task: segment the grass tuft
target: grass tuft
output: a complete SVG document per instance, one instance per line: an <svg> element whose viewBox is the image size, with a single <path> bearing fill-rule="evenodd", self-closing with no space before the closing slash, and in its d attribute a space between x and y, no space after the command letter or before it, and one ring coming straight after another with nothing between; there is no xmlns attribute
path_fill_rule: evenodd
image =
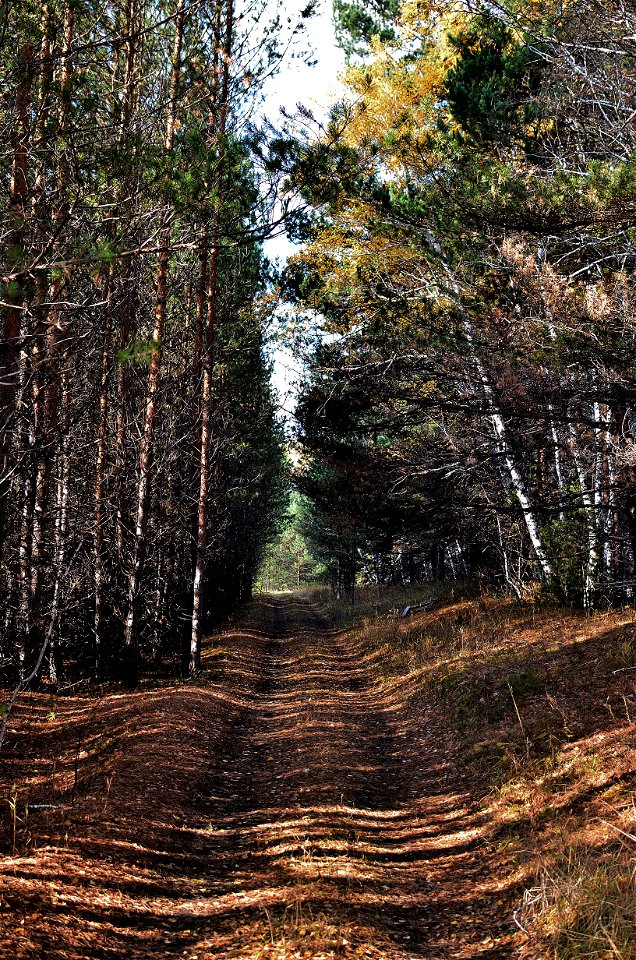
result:
<svg viewBox="0 0 636 960"><path fill-rule="evenodd" d="M552 947L558 960L636 960L636 845L633 837L619 847L601 854L573 848L560 862L542 872L539 885L526 891L522 916L522 923L532 935Z"/></svg>

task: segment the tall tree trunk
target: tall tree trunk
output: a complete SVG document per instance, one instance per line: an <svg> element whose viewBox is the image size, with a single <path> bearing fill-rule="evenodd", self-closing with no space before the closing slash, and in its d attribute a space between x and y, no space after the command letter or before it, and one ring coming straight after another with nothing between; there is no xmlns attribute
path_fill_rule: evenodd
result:
<svg viewBox="0 0 636 960"><path fill-rule="evenodd" d="M61 656L58 648L59 626L62 609L63 570L65 561L68 526L68 514L70 463L70 432L68 354L62 360L60 374L61 414L60 419L61 445L58 460L58 473L56 483L56 496L54 538L54 582L50 614L49 633L49 679L53 682L60 680Z"/></svg>
<svg viewBox="0 0 636 960"><path fill-rule="evenodd" d="M93 528L94 588L95 602L93 627L94 631L93 672L95 678L102 678L106 656L106 592L108 581L106 570L107 488L108 481L111 378L115 361L113 343L117 335L116 347L122 352L127 346L133 323L132 280L130 260L126 260L121 270L116 260L110 264L103 283L104 321L101 351L100 380L97 419L96 456L93 492L94 524ZM125 0L119 7L123 45L113 47L112 86L118 93L112 110L113 124L118 131L119 149L128 152L136 101L139 48L140 0ZM116 425L112 469L117 498L117 510L114 527L120 569L124 558L124 540L123 479L125 475L125 456L124 447L128 378L125 364L121 361L117 368L116 403ZM128 176L124 176L110 195L112 210L106 214L106 236L111 240L117 236L119 218L110 213L120 214L130 203L131 187Z"/></svg>
<svg viewBox="0 0 636 960"><path fill-rule="evenodd" d="M32 671L34 652L41 646L40 597L44 549L51 448L48 441L46 416L47 366L44 318L48 279L46 271L37 271L30 308L24 319L23 351L30 367L31 404L28 437L29 454L24 464L21 565L21 623L24 632L20 652L21 677ZM43 4L41 24L41 39L37 60L38 67L33 76L37 81L34 103L35 123L30 141L37 151L43 151L50 111L50 93L52 81L52 24L49 4ZM44 188L45 173L44 166L33 163L34 179L30 208L32 243L36 256L43 255L47 243L46 226L48 202ZM32 329L27 327L29 313L33 318Z"/></svg>
<svg viewBox="0 0 636 960"><path fill-rule="evenodd" d="M208 273L207 311L203 341L202 367L199 495L197 513L197 525L189 669L190 676L195 676L199 669L203 622L203 596L206 562L210 459L211 449L211 407L214 360L213 356L217 317L217 290L222 197L224 180L225 150L224 142L228 112L229 72L233 44L234 0L226 0L225 11L224 38L220 38L220 2L217 7L216 34L215 49L222 54L215 65L212 108L213 114L212 131L216 136L218 147L216 181L218 186Z"/></svg>
<svg viewBox="0 0 636 960"><path fill-rule="evenodd" d="M137 149L134 124L138 105L142 54L142 28L145 18L146 0L123 0L122 26L123 60L121 67L118 57L116 71L122 70L120 98L114 111L119 132L119 149L131 160ZM127 364L122 361L117 366L117 404L113 476L117 491L116 496L115 536L117 552L118 570L124 570L126 563L126 538L128 494L126 481L130 471L125 448L129 413L130 375ZM118 279L120 292L117 347L121 355L125 354L133 334L137 308L134 266L131 258L126 258L121 266ZM125 210L133 205L133 197L136 193L136 183L127 174L122 179L116 192L115 208L122 219Z"/></svg>
<svg viewBox="0 0 636 960"><path fill-rule="evenodd" d="M616 499L616 462L615 433L613 429L613 411L611 405L605 404L605 426L603 439L605 452L604 461L604 482L605 496L604 500L605 518L604 541L604 560L606 575L609 581L616 579L618 563L616 544L616 539L619 528L619 520Z"/></svg>
<svg viewBox="0 0 636 960"><path fill-rule="evenodd" d="M498 443L499 449L504 459L515 495L520 505L529 538L543 577L549 584L554 581L554 571L543 542L539 522L520 467L510 441L506 421L496 407L494 392L487 379L482 379L482 384L490 405L490 418Z"/></svg>
<svg viewBox="0 0 636 960"><path fill-rule="evenodd" d="M5 307L4 334L0 341L0 500L8 498L12 489L17 492L18 486L12 477L14 455L18 453L20 426L17 400L20 389L19 381L23 373L21 334L23 330L23 306L24 298L23 283L20 279L7 290L9 305ZM29 155L31 132L30 112L34 70L34 45L28 42L23 45L16 93L12 173L10 186L9 207L10 232L6 242L6 250L10 255L9 268L14 269L24 263L25 221L27 211ZM20 578L28 574L22 569L26 559L22 554L21 540L20 557ZM0 528L0 548L6 531ZM22 590L20 605L23 606L24 595Z"/></svg>
<svg viewBox="0 0 636 960"><path fill-rule="evenodd" d="M24 311L21 327L21 345L19 359L17 407L19 437L16 445L23 459L23 467L15 479L16 502L20 504L20 528L18 554L19 560L18 589L18 612L17 623L19 672L21 681L29 672L32 603L31 588L31 544L33 497L33 472L31 468L34 441L31 393L29 386L31 370L29 352L27 346L30 331L28 315Z"/></svg>
<svg viewBox="0 0 636 960"><path fill-rule="evenodd" d="M450 268L435 237L431 235L430 240L432 247L439 256L454 295L457 308L462 318L464 334L471 353L471 360L481 386L481 391L489 409L489 416L497 442L498 448L504 459L512 487L521 509L526 528L543 580L560 591L560 586L557 582L554 569L548 555L543 539L535 508L526 485L524 477L513 447L506 422L500 411L495 391L488 371L480 356L476 347L471 317L464 305L461 289Z"/></svg>
<svg viewBox="0 0 636 960"><path fill-rule="evenodd" d="M506 465L514 493L520 506L530 541L532 545L543 579L548 583L555 585L555 574L546 550L533 503L509 436L507 424L498 407L497 397L487 370L475 348L472 325L467 313L464 313L464 331L468 342L472 350L472 358L489 410L489 416L496 438L498 447Z"/></svg>
<svg viewBox="0 0 636 960"><path fill-rule="evenodd" d="M111 267L107 275L104 292L105 308L105 320L103 336L98 409L97 442L94 489L94 530L93 537L95 605L94 624L95 644L93 662L94 675L96 679L101 676L103 668L104 644L104 594L106 582L104 548L104 535L106 520L106 513L104 508L108 430L109 392L113 322L111 302L113 272Z"/></svg>
<svg viewBox="0 0 636 960"><path fill-rule="evenodd" d="M59 343L64 325L59 299L66 284L65 278L56 276L49 281L48 271L38 271L36 286L38 322L34 338L33 356L34 422L36 457L35 469L33 519L31 537L31 587L33 646L40 649L45 632L44 621L47 614L45 568L48 560L55 571L55 550L47 557L51 514L51 482L56 443L59 439L60 374L59 363ZM45 167L38 171L34 193L34 216L39 244L43 250L49 242L56 250L61 248L60 236L62 231L68 185L67 166L55 142L55 177L58 196L50 217L54 226L52 242L47 234L47 200L45 195ZM48 127L53 111L50 99L53 82L53 46L54 26L49 7L45 5L42 28L41 71L38 100L38 119L35 131L35 142L41 146L46 140ZM64 144L70 125L71 48L73 37L74 13L70 0L66 4L61 63L59 104L55 112L58 122L59 136Z"/></svg>
<svg viewBox="0 0 636 960"><path fill-rule="evenodd" d="M169 222L160 233L160 251L157 264L155 317L153 332L153 345L146 396L143 437L140 451L135 534L133 552L132 569L129 577L127 611L124 638L127 659L126 672L129 683L137 683L138 644L136 626L136 615L137 601L145 555L145 544L150 491L150 474L154 445L154 427L156 414L167 303L171 228ZM171 67L170 96L164 146L167 154L171 155L173 151L181 61L185 4L186 0L178 0L175 23L175 33Z"/></svg>
<svg viewBox="0 0 636 960"><path fill-rule="evenodd" d="M583 601L585 607L591 607L596 586L596 576L599 559L599 532L594 501L584 467L580 449L581 443L573 420L571 419L569 425L570 449L579 484L581 500L585 514L587 530L587 556L583 587Z"/></svg>
<svg viewBox="0 0 636 960"><path fill-rule="evenodd" d="M557 481L557 485L559 500L559 520L564 521L563 500L565 489L562 466L561 445L557 429L554 418L554 411L552 403L548 403L549 423L552 443L555 475Z"/></svg>

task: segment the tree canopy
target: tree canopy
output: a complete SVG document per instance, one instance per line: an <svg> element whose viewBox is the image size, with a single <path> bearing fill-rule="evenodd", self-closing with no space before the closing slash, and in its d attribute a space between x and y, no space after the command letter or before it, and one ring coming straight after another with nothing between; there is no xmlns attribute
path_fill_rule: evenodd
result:
<svg viewBox="0 0 636 960"><path fill-rule="evenodd" d="M635 534L633 496L633 279L634 13L628 3L579 0L565 3L516 0L470 5L432 0L402 3L388 34L373 29L363 55L352 61L344 77L350 93L333 110L328 134L306 145L307 157L320 156L322 175L309 180L299 165L297 179L314 206L307 247L289 264L288 289L302 311L319 311L324 319L323 344L316 349L299 409L300 435L308 465L298 478L327 529L330 518L340 517L332 557L346 554L360 576L387 580L482 574L521 594L539 580L547 592L582 603L613 602L633 592ZM340 18L345 43L359 41L358 26ZM346 175L329 176L328 155L339 172L346 155Z"/></svg>

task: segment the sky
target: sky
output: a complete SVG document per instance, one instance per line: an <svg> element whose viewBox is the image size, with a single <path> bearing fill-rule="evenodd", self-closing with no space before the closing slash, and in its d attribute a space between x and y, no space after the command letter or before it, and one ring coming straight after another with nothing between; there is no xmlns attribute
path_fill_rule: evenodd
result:
<svg viewBox="0 0 636 960"><path fill-rule="evenodd" d="M306 22L306 35L315 52L316 67L308 67L298 60L289 60L283 64L277 76L271 79L266 89L265 113L275 121L281 107L293 114L298 102L310 109L318 119L326 118L331 104L337 99L341 89L337 78L345 65L342 51L336 46L333 29L331 0L320 0L317 13ZM297 364L289 351L278 346L274 353L273 383L280 399L283 414L288 418L293 407L295 392L292 384L299 374ZM265 242L265 254L272 260L285 261L297 248L288 241L284 235ZM305 4L307 0L286 0L287 14L293 18Z"/></svg>

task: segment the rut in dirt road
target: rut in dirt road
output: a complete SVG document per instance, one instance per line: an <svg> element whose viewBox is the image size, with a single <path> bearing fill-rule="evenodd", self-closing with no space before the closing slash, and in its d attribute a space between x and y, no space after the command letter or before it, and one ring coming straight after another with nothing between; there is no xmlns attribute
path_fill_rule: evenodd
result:
<svg viewBox="0 0 636 960"><path fill-rule="evenodd" d="M507 957L505 921L491 921L493 892L484 878L482 827L461 798L450 790L440 748L397 702L382 694L373 662L345 645L337 631L328 629L311 605L295 598L268 601L273 626L265 644L256 701L240 718L212 786L208 813L218 842L215 861L208 878L212 892L244 884L239 930L244 944L236 943L236 916L219 918L222 923L203 941L211 953L256 956L265 939L267 956L360 956L397 958ZM193 922L206 911L191 912ZM476 881L482 883L482 904Z"/></svg>
<svg viewBox="0 0 636 960"><path fill-rule="evenodd" d="M458 788L443 717L418 683L382 677L381 660L329 627L306 599L293 595L257 601L239 626L212 639L204 660L209 676L205 683L108 696L84 708L82 723L108 732L110 756L118 756L106 794L79 795L63 821L47 820L48 836L38 851L2 863L0 917L23 915L23 926L6 925L0 951L1 960L117 960L255 958L376 958L380 960L503 960L514 956L505 877L490 875L487 827Z"/></svg>

